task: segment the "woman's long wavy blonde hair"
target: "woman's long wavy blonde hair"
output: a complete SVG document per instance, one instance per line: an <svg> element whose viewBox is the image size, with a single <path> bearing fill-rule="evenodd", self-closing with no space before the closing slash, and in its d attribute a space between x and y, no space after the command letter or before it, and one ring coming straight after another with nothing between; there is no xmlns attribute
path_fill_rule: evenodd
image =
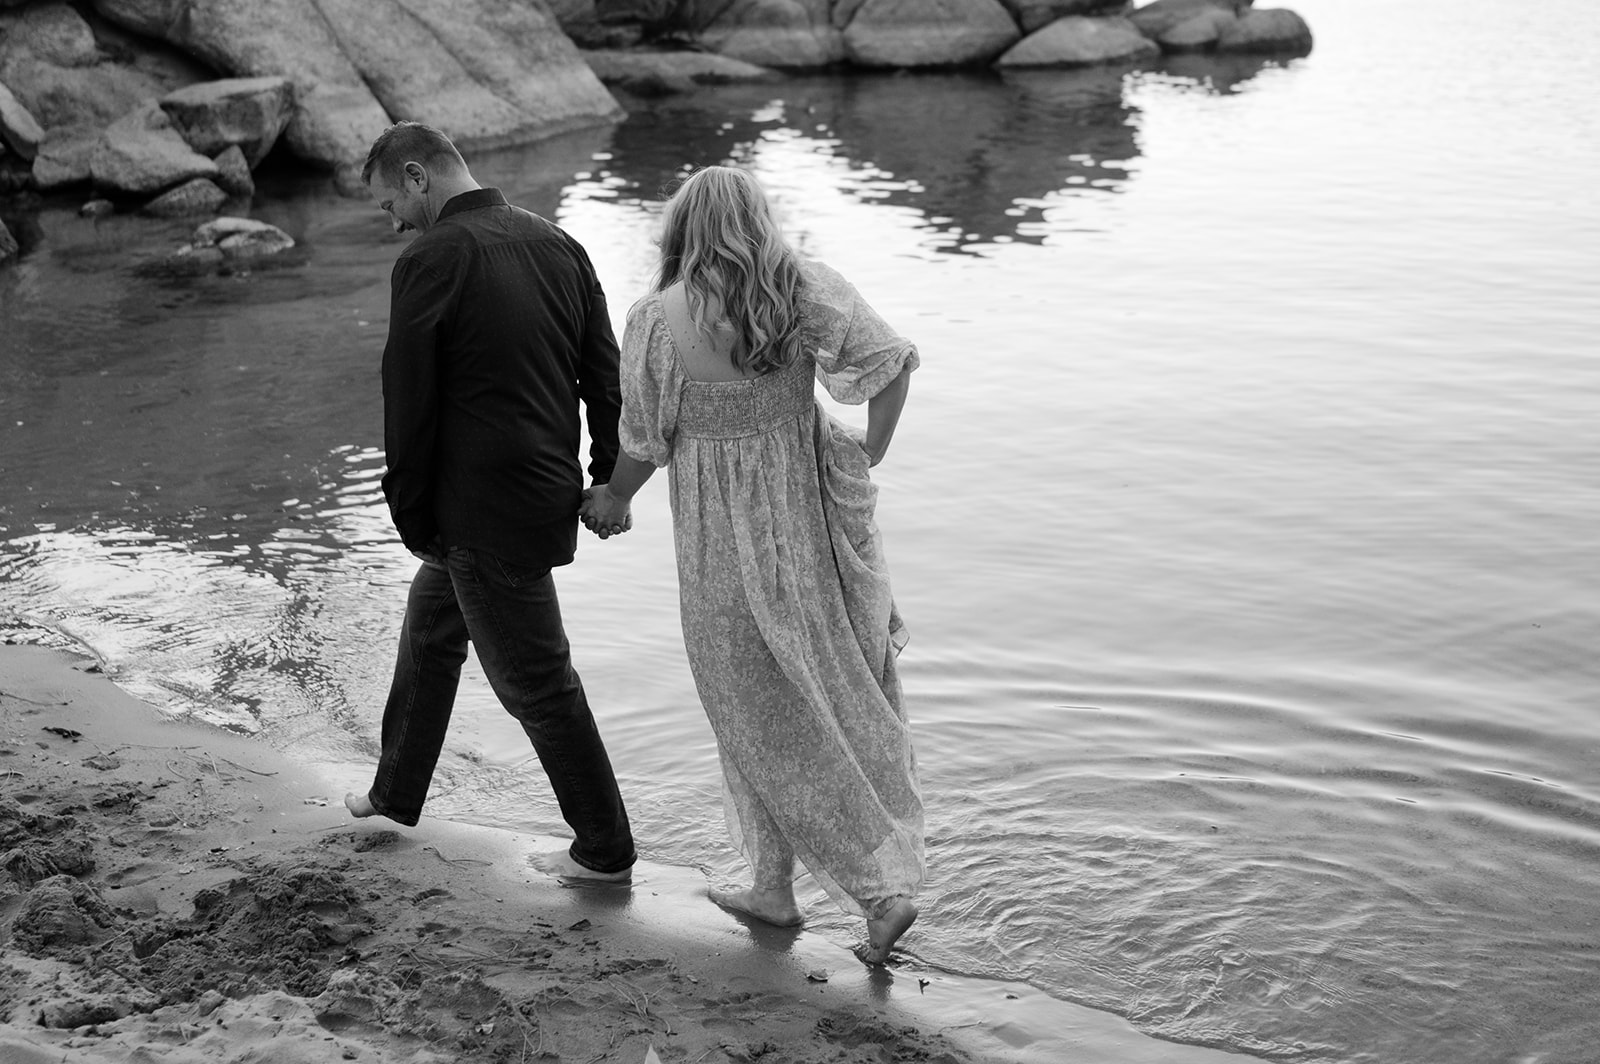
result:
<svg viewBox="0 0 1600 1064"><path fill-rule="evenodd" d="M764 373L791 365L802 353L798 306L802 280L798 257L783 237L764 190L753 175L736 167L712 166L697 171L684 180L666 204L662 219L661 255L655 290L659 292L682 280L695 326L708 332L723 323L739 336L730 355L735 366L745 373ZM720 320L709 320L715 309L720 311Z"/></svg>

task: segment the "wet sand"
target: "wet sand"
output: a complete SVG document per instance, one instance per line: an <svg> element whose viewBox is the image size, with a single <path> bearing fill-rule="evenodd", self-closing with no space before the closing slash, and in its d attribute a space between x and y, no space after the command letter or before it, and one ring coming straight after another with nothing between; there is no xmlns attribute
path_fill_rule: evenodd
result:
<svg viewBox="0 0 1600 1064"><path fill-rule="evenodd" d="M711 904L695 870L640 863L631 887L569 887L532 869L528 856L559 841L427 819L414 830L348 816L336 785L293 764L259 741L165 716L121 691L90 661L40 647L0 646L0 1058L8 1064L133 1061L418 1062L580 1061L745 1062L1208 1062L1241 1057L1146 1039L1117 1017L1057 1002L1027 987L920 970L914 961L870 969L842 946L803 932L747 922Z"/></svg>

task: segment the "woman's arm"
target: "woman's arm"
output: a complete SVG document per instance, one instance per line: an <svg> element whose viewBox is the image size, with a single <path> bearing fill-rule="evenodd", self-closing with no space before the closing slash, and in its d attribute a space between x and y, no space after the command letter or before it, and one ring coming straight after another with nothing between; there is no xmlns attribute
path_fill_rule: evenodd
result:
<svg viewBox="0 0 1600 1064"><path fill-rule="evenodd" d="M611 481L605 484L596 484L590 489L579 512L586 528L595 533L602 539L628 530L632 526L631 499L656 470L654 465L634 458L622 450L618 455Z"/></svg>
<svg viewBox="0 0 1600 1064"><path fill-rule="evenodd" d="M911 370L909 366L901 370L897 377L869 400L865 449L869 456L869 464L874 467L881 462L890 444L908 394Z"/></svg>

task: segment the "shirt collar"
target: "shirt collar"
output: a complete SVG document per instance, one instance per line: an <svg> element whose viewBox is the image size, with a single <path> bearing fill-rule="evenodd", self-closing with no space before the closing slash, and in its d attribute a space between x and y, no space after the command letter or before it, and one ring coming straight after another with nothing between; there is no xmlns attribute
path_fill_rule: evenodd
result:
<svg viewBox="0 0 1600 1064"><path fill-rule="evenodd" d="M442 221L456 213L487 206L507 206L507 201L500 189L493 187L484 187L456 195L447 201L437 217L436 221Z"/></svg>

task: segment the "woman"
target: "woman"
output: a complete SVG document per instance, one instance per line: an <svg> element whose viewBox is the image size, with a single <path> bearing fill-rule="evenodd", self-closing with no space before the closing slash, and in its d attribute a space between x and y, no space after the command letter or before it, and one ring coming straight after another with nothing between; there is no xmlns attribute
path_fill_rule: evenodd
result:
<svg viewBox="0 0 1600 1064"><path fill-rule="evenodd" d="M924 873L922 810L895 659L907 636L894 607L873 511L876 491L866 471L884 458L918 360L914 346L894 333L835 270L799 259L782 237L763 191L750 173L714 166L689 176L664 208L659 275L650 294L630 308L622 349L621 455L610 484L595 488L583 507L585 524L603 537L627 530L631 498L658 466L669 466L684 639L697 688L719 745L729 831L754 871L750 888L710 893L721 905L781 926L802 922L793 890L797 858L843 909L867 918L866 961L881 964L918 914L913 901ZM825 413L813 393L814 376L842 403L869 403L865 437Z"/></svg>

